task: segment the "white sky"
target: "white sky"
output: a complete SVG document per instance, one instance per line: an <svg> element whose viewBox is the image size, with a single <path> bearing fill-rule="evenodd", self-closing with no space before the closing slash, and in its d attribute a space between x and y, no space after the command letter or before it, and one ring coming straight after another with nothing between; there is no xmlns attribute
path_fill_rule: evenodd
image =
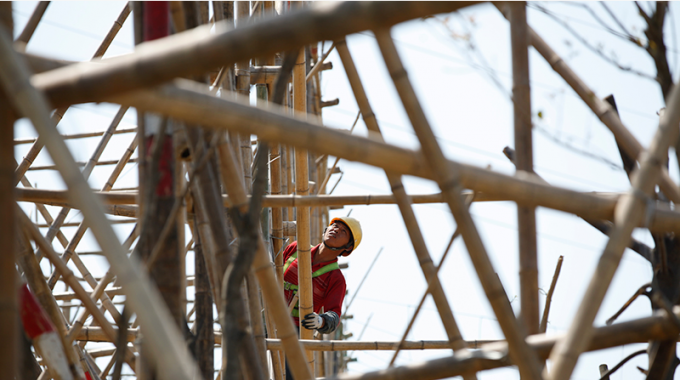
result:
<svg viewBox="0 0 680 380"><path fill-rule="evenodd" d="M410 78L447 158L510 174L515 170L502 153L504 146L513 146L512 107L508 95L512 89L509 25L494 7L486 3L457 13L401 24L392 31ZM534 120L534 160L536 172L552 184L582 191L625 191L629 187L612 135L538 53L530 48L530 66ZM361 247L348 259L349 269L345 271L350 300L381 246L384 250L353 303L345 330L354 334L349 340L398 341L426 287L425 282L396 206L351 206L330 215L346 215L349 211L362 222L364 237ZM538 212L539 284L543 303L559 255L565 259L552 304L548 333L566 332L606 240L603 235L575 216L541 208ZM664 104L656 82L617 69L580 44L564 28L531 6L528 10L528 22L600 98L614 93L623 122L646 147L658 126L657 112ZM31 53L71 60L88 60L124 6L124 2L52 2L27 49ZM412 149L420 148L385 68L371 32L348 36L348 44L387 142ZM461 241L457 239L439 275L465 340L503 338ZM519 293L516 213L514 202L474 204L471 211L489 254L516 312L519 308ZM654 64L643 50L608 33L582 8L573 3L542 3L608 55L615 54L621 63L654 76ZM651 266L631 250L626 252L595 323L600 326L643 284L652 280ZM331 127L350 128L358 110L336 51L328 57L335 69L323 73L322 92L324 100L340 98L339 106L324 108L323 121ZM437 264L456 225L445 205L435 204L413 206L433 259ZM390 194L389 186L382 171L367 165L340 160L344 177L333 194ZM118 108L114 105L76 105L69 110L58 128L63 134L105 130ZM631 345L582 356L572 378L589 379L599 377L598 365L605 363L611 367L628 354L645 346ZM446 340L434 303L428 299L408 339L413 340ZM358 361L349 365L350 373L385 369L393 352L353 352ZM680 60L677 45L678 6L672 2L666 27L669 61L676 80ZM626 27L642 37L643 24L633 3L607 3ZM128 53L133 50L131 16L126 22L105 57ZM56 172L31 171L27 177L40 188L62 189L64 185ZM21 31L37 2L14 2L15 36ZM115 135L101 159L118 160L133 135ZM642 379L636 365L647 368L646 357L641 355L621 368L612 379ZM404 351L399 355L398 364L446 356L448 351ZM409 194L439 192L434 182L409 177L404 180ZM99 139L89 139L69 144L77 161L87 160ZM651 312L647 300L638 300L620 317L619 321L647 316ZM501 369L478 374L480 379L518 379L516 369ZM125 169L115 188L136 186L137 174L135 169ZM100 189L113 166L95 168L90 183ZM85 257L96 277L107 268L104 258ZM17 139L36 135L24 119L14 128ZM81 250L97 250L95 239L89 233L80 245ZM588 3L611 27L616 28L599 3ZM135 127L135 113L130 110L118 128ZM31 145L19 145L14 153L19 161ZM653 245L646 231L635 231L635 237ZM48 154L42 152L35 165L51 164ZM677 180L678 168L672 153L670 175ZM360 120L354 133L366 136L366 127ZM126 237L132 225L119 227L121 239ZM80 221L80 213L70 212L67 221ZM465 35L476 48L468 49ZM68 238L76 229L65 229ZM498 86L489 77L496 76Z"/></svg>

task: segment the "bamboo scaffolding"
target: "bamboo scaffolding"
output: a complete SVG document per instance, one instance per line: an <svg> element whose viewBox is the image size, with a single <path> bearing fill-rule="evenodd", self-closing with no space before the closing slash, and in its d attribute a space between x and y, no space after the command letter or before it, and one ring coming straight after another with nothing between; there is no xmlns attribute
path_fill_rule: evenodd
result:
<svg viewBox="0 0 680 380"><path fill-rule="evenodd" d="M421 148L426 160L439 175L436 179L457 223L478 276L510 347L509 353L518 367L522 377L528 379L541 379L539 362L535 355L527 347L524 335L514 315L503 286L498 278L474 223L461 197L462 185L459 180L459 171L446 160L415 94L390 35L389 28L374 32L388 69L407 113L421 144Z"/></svg>
<svg viewBox="0 0 680 380"><path fill-rule="evenodd" d="M36 208L46 222L48 226L52 224L54 220L53 219L50 213L47 209L44 204L36 203ZM56 237L64 249L68 244L68 239L64 235L61 230L59 230ZM28 179L24 175L19 182L26 188L32 188L32 186Z"/></svg>
<svg viewBox="0 0 680 380"><path fill-rule="evenodd" d="M6 91L16 95L12 100L15 107L23 115L27 116L44 139L50 155L60 168L60 173L71 191L72 200L82 210L84 218L88 220L95 237L105 253L113 269L119 277L125 279L123 286L125 290L128 304L135 313L143 326L147 327L146 334L149 339L147 343L159 363L163 363L160 374L169 379L187 378L197 374L197 369L186 348L177 328L172 324L167 310L160 300L157 292L151 287L148 279L133 262L136 258L128 259L115 233L104 217L102 206L97 200L79 170L65 143L60 137L50 120L47 101L29 82L29 74L20 62L13 50L11 40L4 31L0 31L0 78Z"/></svg>
<svg viewBox="0 0 680 380"><path fill-rule="evenodd" d="M515 2L509 4L513 79L513 88L514 138L516 153L516 168L533 174L533 152L531 110L531 95L529 78L528 37L525 2ZM538 269L535 208L518 205L517 210L517 218L519 249L519 264L521 317L527 333L531 335L539 332Z"/></svg>
<svg viewBox="0 0 680 380"><path fill-rule="evenodd" d="M228 31L225 22L199 27L189 33L183 33L148 43L138 48L134 54L109 59L97 64L78 63L69 67L34 75L32 81L37 88L42 91L54 106L101 100L105 97L159 84L176 77L204 73L217 67L224 66L253 57L270 55L280 51L289 51L317 41L332 40L364 30L393 25L407 20L438 13L453 11L476 3L467 2L441 3L437 2L363 3L350 2L327 4L288 13L279 17L271 18ZM257 43L243 43L244 40L251 40L257 35ZM218 33L210 32L213 27L218 28ZM130 76L130 70L137 73Z"/></svg>
<svg viewBox="0 0 680 380"><path fill-rule="evenodd" d="M405 190L400 176L385 171L387 177L405 224L415 252L428 285L428 289L433 298L450 343L450 347L455 351L466 349L464 341L437 274L437 269L434 265L412 208L411 202ZM341 40L336 43L337 50L340 56L362 116L367 127L371 131L376 132L382 141L381 131L362 84L350 53L345 41ZM466 375L465 379L475 379L475 375Z"/></svg>
<svg viewBox="0 0 680 380"><path fill-rule="evenodd" d="M669 97L666 110L661 116L658 129L648 149L640 155L640 168L633 173L631 180L632 186L628 193L617 202L613 229L609 233L609 239L579 307L565 338L557 344L550 357L553 364L549 378L556 380L569 378L581 353L585 350L592 336L593 322L620 262L623 252L628 245L633 230L643 217L647 202L664 168L663 163L671 143L678 139L678 124L680 120L680 86L675 85Z"/></svg>
<svg viewBox="0 0 680 380"><path fill-rule="evenodd" d="M28 44L50 3L49 1L39 1L24 28L20 34L14 42L20 42L26 44Z"/></svg>
<svg viewBox="0 0 680 380"><path fill-rule="evenodd" d="M87 312L91 313L93 317L102 327L104 334L114 342L117 336L110 323L96 305L96 300L102 296L98 293L102 290L94 287L95 290L90 294L86 292L72 271L67 267L65 262L61 259L51 246L19 207L15 205L19 221L30 237L41 249L50 262L55 266L55 271L59 272L63 277L65 282L73 289L76 296L83 304ZM69 330L68 340L73 341L73 334L77 333L77 327L73 333ZM134 371L134 363L130 361L128 363ZM103 279L100 283L106 283ZM127 359L131 359L128 355Z"/></svg>
<svg viewBox="0 0 680 380"><path fill-rule="evenodd" d="M95 60L102 57L105 53L131 11L128 3L125 6L101 43L94 54L92 60ZM40 140L40 136L33 144L15 171L15 181L19 181L23 176L43 148L45 142ZM67 106L58 107L51 116L51 121L55 128L61 120L69 107Z"/></svg>
<svg viewBox="0 0 680 380"><path fill-rule="evenodd" d="M136 148L138 143L138 139L134 138L126 150L111 174L102 188L102 193L110 190L117 179ZM84 221L78 224L78 228L65 249L62 259L67 263L73 257L77 257L75 249L80 242L86 231L89 226ZM48 283L52 289L53 289L59 279L59 274L55 272L51 277ZM77 258L79 267L84 267L81 260ZM106 296L103 297L106 301Z"/></svg>

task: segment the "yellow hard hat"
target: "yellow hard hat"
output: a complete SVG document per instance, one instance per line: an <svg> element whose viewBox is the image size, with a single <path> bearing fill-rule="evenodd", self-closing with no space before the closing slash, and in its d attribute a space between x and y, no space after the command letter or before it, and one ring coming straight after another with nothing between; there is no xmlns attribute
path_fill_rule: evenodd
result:
<svg viewBox="0 0 680 380"><path fill-rule="evenodd" d="M351 232L354 240L353 250L358 247L362 239L362 231L360 223L357 219L349 217L335 217L330 221L329 225L333 224L334 222L339 221L347 225Z"/></svg>

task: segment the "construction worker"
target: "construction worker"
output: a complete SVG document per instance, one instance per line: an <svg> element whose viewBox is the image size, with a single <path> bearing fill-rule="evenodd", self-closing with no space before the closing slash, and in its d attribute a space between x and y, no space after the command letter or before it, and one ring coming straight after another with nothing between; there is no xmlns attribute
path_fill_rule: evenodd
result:
<svg viewBox="0 0 680 380"><path fill-rule="evenodd" d="M316 329L320 333L326 334L335 331L340 321L341 309L346 291L346 284L337 262L339 256L349 256L360 244L362 237L362 231L359 221L350 217L338 217L332 219L328 227L324 230L322 242L311 249L312 265L313 300L313 312L304 316L301 326L310 330ZM299 318L299 302L295 300L298 289L298 275L297 242L293 242L284 249L284 280L285 296L288 303L297 302L291 314L297 327L300 323Z"/></svg>

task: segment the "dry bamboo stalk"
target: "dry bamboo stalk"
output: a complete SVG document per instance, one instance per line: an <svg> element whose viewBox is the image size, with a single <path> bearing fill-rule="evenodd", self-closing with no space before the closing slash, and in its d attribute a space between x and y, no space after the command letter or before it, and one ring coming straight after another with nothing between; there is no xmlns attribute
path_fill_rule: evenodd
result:
<svg viewBox="0 0 680 380"><path fill-rule="evenodd" d="M49 1L40 1L37 5L30 17L24 28L20 34L14 42L21 42L25 44L28 44L44 14L46 10L50 3Z"/></svg>
<svg viewBox="0 0 680 380"><path fill-rule="evenodd" d="M624 126L613 107L606 102L596 96L592 90L584 83L566 63L533 29L528 28L529 38L529 42L543 57L551 66L570 86L588 106L593 112L611 131L614 135L617 141L631 157L641 161L644 148L631 132ZM680 203L680 190L670 177L667 169L663 167L660 174L659 185L661 189L667 197L675 203Z"/></svg>
<svg viewBox="0 0 680 380"><path fill-rule="evenodd" d="M77 139L102 136L107 131L100 131L98 132L90 132L74 134L65 134L61 136L65 140L73 139ZM14 146L19 145L33 143L37 142L37 138L28 138L24 139L14 139ZM137 133L137 128L121 128L113 131L114 136L116 134Z"/></svg>
<svg viewBox="0 0 680 380"><path fill-rule="evenodd" d="M614 227L609 234L610 238L604 250L584 296L565 338L557 344L550 357L553 364L549 379L566 379L570 377L579 355L585 350L592 336L593 322L620 262L624 250L628 245L633 229L644 216L646 206L664 167L665 158L671 142L675 142L678 137L678 124L680 120L680 86L675 86L668 99L666 111L661 116L658 129L648 149L640 155L640 168L633 173L631 181L632 186L628 193L619 200L615 212Z"/></svg>
<svg viewBox="0 0 680 380"><path fill-rule="evenodd" d="M129 146L123 154L119 162L110 175L102 189L103 192L110 190L117 179L136 148L138 143L138 139L134 138ZM77 255L74 251L87 230L87 227L83 221L78 225L78 229L74 235L66 248L62 258L67 264L71 257L72 256ZM48 282L51 288L53 289L59 279L59 273L54 273Z"/></svg>
<svg viewBox="0 0 680 380"><path fill-rule="evenodd" d="M58 170L56 165L44 165L40 166L32 166L27 169L27 171L35 171L54 170ZM106 166L115 165L119 162L116 160L107 160L98 162L93 166ZM77 165L82 167L86 165L86 162L76 162ZM138 159L132 159L128 162L132 163L136 163Z"/></svg>
<svg viewBox="0 0 680 380"><path fill-rule="evenodd" d="M452 350L465 350L465 343L451 309L433 263L411 205L411 201L406 193L400 176L385 172L403 218L415 252L428 285L428 289L434 300L449 340ZM378 123L362 84L350 53L345 41L341 39L336 45L348 78L364 121L369 130L377 133L382 141L382 136ZM475 375L466 375L465 379L475 379Z"/></svg>
<svg viewBox="0 0 680 380"><path fill-rule="evenodd" d="M252 265L253 271L257 277L262 290L266 305L272 316L278 336L282 340L291 370L296 379L312 380L312 376L305 360L305 354L297 338L297 334L285 302L268 254L264 248L264 244L260 242ZM222 174L221 178L224 186L230 196L234 197L234 204L241 205L240 211L247 210L248 204L243 186L240 182L234 156L229 145L224 145L224 151L220 151L222 167Z"/></svg>
<svg viewBox="0 0 680 380"><path fill-rule="evenodd" d="M531 108L531 98L529 78L528 43L528 28L526 18L526 2L514 2L508 4L510 10L513 87L514 138L516 154L516 168L533 174L533 154ZM537 254L536 225L535 208L518 205L517 210L519 253L519 265L521 317L527 333L532 334L538 333L539 329L538 273Z"/></svg>
<svg viewBox="0 0 680 380"><path fill-rule="evenodd" d="M272 246L275 257L275 265L278 281L281 288L283 288L283 255L281 254L283 249L283 209L279 207L273 207L271 213L272 217L271 238ZM282 194L282 183L281 178L282 172L282 153L281 144L271 144L270 157L270 194L275 196ZM263 198L263 207L267 207L266 203Z"/></svg>
<svg viewBox="0 0 680 380"><path fill-rule="evenodd" d="M49 111L50 107L42 94L29 83L29 74L21 64L19 58L13 50L11 40L4 31L0 31L0 79L6 91L16 95L12 100L16 109L29 118L38 132L44 139L50 155L60 168L60 173L71 192L72 200L82 211L113 269L120 278L125 279L123 286L126 293L128 303L146 330L147 341L161 369L161 375L169 379L185 379L199 373L186 348L178 330L172 323L168 311L161 302L158 294L151 285L148 279L133 262L137 258L128 258L115 233L104 216L103 207L94 196L87 182L83 177L63 140L60 137L50 120Z"/></svg>
<svg viewBox="0 0 680 380"><path fill-rule="evenodd" d="M502 285L498 278L474 223L461 197L462 186L459 180L459 171L450 165L437 142L408 78L388 29L375 32L379 46L398 93L421 144L421 150L434 171L440 174L437 181L457 223L467 247L469 254L488 299L498 319L501 328L510 346L509 353L519 369L522 377L528 379L541 379L540 367L537 357L527 347L524 336L513 313Z"/></svg>
<svg viewBox="0 0 680 380"><path fill-rule="evenodd" d="M130 8L127 3L126 5L103 40L98 47L92 59L95 60L103 56L120 29L130 12ZM26 155L15 171L15 185L21 179L42 149L45 143L39 137L31 147ZM51 118L51 121L55 129L65 113L69 108L63 106L56 109Z"/></svg>
<svg viewBox="0 0 680 380"><path fill-rule="evenodd" d="M16 244L15 239L17 232L15 225L14 204L14 197L13 190L16 185L13 178L14 166L14 149L10 142L14 137L14 125L17 115L7 100L5 93L0 90L0 211L0 239L3 243L4 254L0 255L0 323L0 357L0 380L12 380L20 378L19 358L20 326L18 296L18 277L15 265ZM0 3L0 29L5 29L8 34L13 33L12 2Z"/></svg>
<svg viewBox="0 0 680 380"><path fill-rule="evenodd" d="M54 221L50 213L47 209L44 204L36 203L36 207L38 211L42 216L45 221L50 226ZM60 243L64 249L68 244L68 239L64 235L60 229L56 236ZM24 175L20 181L24 188L32 188L32 186L28 179Z"/></svg>
<svg viewBox="0 0 680 380"><path fill-rule="evenodd" d="M391 25L427 15L457 10L474 3L466 2L442 3L438 2L366 3L349 3L326 4L253 23L227 31L225 22L199 27L189 33L181 33L161 40L149 42L138 48L134 54L113 58L96 65L78 63L68 68L59 69L36 75L33 83L44 92L54 106L102 100L103 95L121 94L128 91L160 84L173 78L202 73L256 56L266 56L281 51L290 51L318 41L331 40L364 30ZM243 42L254 41L253 36L258 36L257 43ZM210 31L214 27L218 29L217 34Z"/></svg>
<svg viewBox="0 0 680 380"><path fill-rule="evenodd" d="M294 159L293 158L294 147L290 145L286 146L282 146L284 161L282 161L283 167L282 192L285 196L289 194L295 196L294 184L293 177L294 177L293 172ZM284 220L291 221L295 221L295 211L294 207L287 207L284 211ZM284 99L287 101L287 97Z"/></svg>
<svg viewBox="0 0 680 380"><path fill-rule="evenodd" d="M539 333L545 333L547 330L548 317L553 294L555 289L558 278L560 273L563 260L563 256L560 254L555 270L549 290L547 294L543 312L539 328Z"/></svg>

